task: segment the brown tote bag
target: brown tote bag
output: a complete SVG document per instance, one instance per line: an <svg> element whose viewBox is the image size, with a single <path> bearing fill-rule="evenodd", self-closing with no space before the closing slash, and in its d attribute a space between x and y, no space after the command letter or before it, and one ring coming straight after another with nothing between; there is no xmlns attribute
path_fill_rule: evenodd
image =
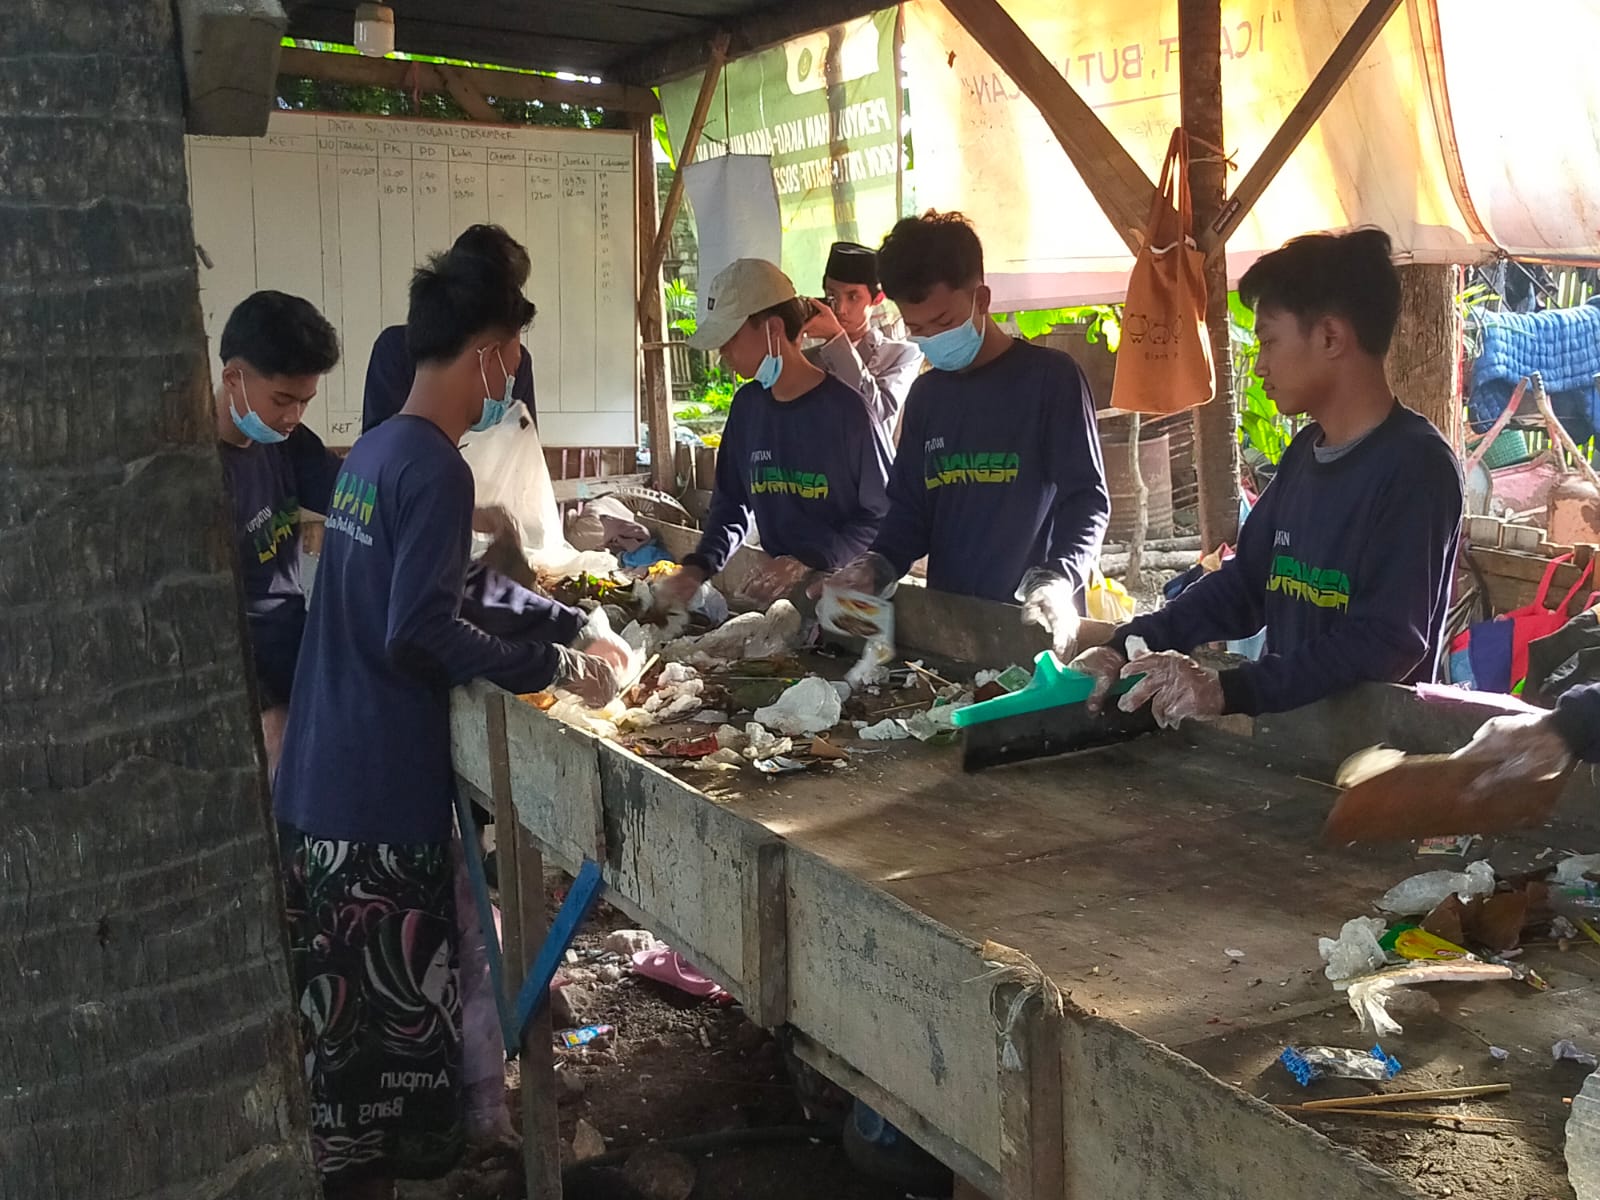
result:
<svg viewBox="0 0 1600 1200"><path fill-rule="evenodd" d="M1208 402L1214 397L1215 381L1211 347L1205 319L1206 289L1203 274L1204 254L1195 248L1188 172L1189 154L1187 133L1181 127L1173 132L1143 243L1130 276L1115 369L1111 406L1119 411L1170 415Z"/></svg>

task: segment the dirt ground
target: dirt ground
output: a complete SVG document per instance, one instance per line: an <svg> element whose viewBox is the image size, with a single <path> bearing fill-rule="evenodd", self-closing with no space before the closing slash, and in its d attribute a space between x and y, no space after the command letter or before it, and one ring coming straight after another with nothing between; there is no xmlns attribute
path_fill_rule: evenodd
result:
<svg viewBox="0 0 1600 1200"><path fill-rule="evenodd" d="M602 1136L608 1153L645 1149L674 1138L736 1130L755 1131L808 1124L780 1047L769 1033L748 1021L739 1006L692 999L662 984L628 974L615 983L584 979L593 966L621 961L603 951L604 933L630 924L622 915L602 904L574 943L578 963L568 965L582 981L567 988L579 1023L614 1025L617 1034L601 1048L556 1050L564 1162L570 1169L573 1137L580 1119ZM662 1182L658 1194L633 1186L649 1157L601 1169L567 1170L563 1187L568 1200L655 1200L676 1194L683 1200L902 1200L904 1190L866 1177L849 1164L836 1133L816 1124L810 1137L685 1153L668 1173L685 1182L692 1171L692 1190L685 1194ZM445 1180L402 1185L401 1200L523 1200L521 1160L514 1148L475 1152ZM516 1063L508 1067L509 1104L513 1123L520 1125L520 1081Z"/></svg>

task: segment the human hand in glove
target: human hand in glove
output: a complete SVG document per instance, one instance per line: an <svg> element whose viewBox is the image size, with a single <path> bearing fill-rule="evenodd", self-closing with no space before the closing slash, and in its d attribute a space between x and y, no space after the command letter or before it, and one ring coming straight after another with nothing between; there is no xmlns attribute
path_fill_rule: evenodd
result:
<svg viewBox="0 0 1600 1200"><path fill-rule="evenodd" d="M619 690L619 671L607 659L598 655L562 646L554 646L559 662L552 686L571 693L590 708L603 708L616 698Z"/></svg>
<svg viewBox="0 0 1600 1200"><path fill-rule="evenodd" d="M1452 757L1493 764L1489 769L1475 779L1464 794L1467 800L1484 800L1503 787L1546 780L1562 773L1572 765L1574 756L1547 712L1494 716L1481 726L1468 744Z"/></svg>
<svg viewBox="0 0 1600 1200"><path fill-rule="evenodd" d="M1025 577L1016 596L1022 601L1022 620L1024 624L1039 625L1050 637L1055 655L1065 663L1076 651L1080 618L1075 601L1075 589L1069 580L1059 575L1035 571Z"/></svg>
<svg viewBox="0 0 1600 1200"><path fill-rule="evenodd" d="M1109 644L1086 649L1070 662L1069 668L1094 678L1094 688L1085 703L1090 714L1099 714L1108 694L1120 677L1122 669L1128 660Z"/></svg>
<svg viewBox="0 0 1600 1200"><path fill-rule="evenodd" d="M740 590L740 595L756 603L769 604L778 599L786 596L813 570L793 556L782 556L767 561L762 567L750 576Z"/></svg>
<svg viewBox="0 0 1600 1200"><path fill-rule="evenodd" d="M671 573L661 576L653 586L653 591L656 607L666 609L681 609L686 607L707 577L703 569L693 564L683 564Z"/></svg>
<svg viewBox="0 0 1600 1200"><path fill-rule="evenodd" d="M620 680L626 677L634 665L634 650L620 638L609 632L591 632L587 630L574 641L572 648L580 652L603 660L614 668Z"/></svg>
<svg viewBox="0 0 1600 1200"><path fill-rule="evenodd" d="M870 551L814 583L807 591L812 598L819 598L824 590L839 591L853 591L888 598L894 591L900 575L883 555Z"/></svg>
<svg viewBox="0 0 1600 1200"><path fill-rule="evenodd" d="M1222 715L1224 699L1217 672L1203 667L1191 657L1175 651L1160 651L1136 657L1124 665L1120 673L1123 678L1143 676L1120 700L1119 707L1125 712L1134 712L1148 701L1159 727L1169 729L1176 728L1183 719L1211 717Z"/></svg>

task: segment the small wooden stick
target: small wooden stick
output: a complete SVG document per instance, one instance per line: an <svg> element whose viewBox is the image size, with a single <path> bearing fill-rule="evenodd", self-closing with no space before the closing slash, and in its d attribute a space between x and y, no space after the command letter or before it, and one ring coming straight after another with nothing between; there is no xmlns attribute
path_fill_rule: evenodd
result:
<svg viewBox="0 0 1600 1200"><path fill-rule="evenodd" d="M1421 1113L1397 1111L1380 1108L1310 1108L1304 1105L1279 1105L1281 1111L1302 1113L1319 1116L1360 1116L1400 1121L1426 1122L1454 1121L1476 1123L1511 1124L1525 1124L1525 1121L1507 1118L1470 1116L1441 1113Z"/></svg>
<svg viewBox="0 0 1600 1200"><path fill-rule="evenodd" d="M1305 1101L1301 1107L1309 1109L1336 1109L1374 1106L1422 1100L1462 1099L1472 1097L1501 1094L1511 1091L1512 1085L1504 1082L1489 1084L1328 1099Z"/></svg>
<svg viewBox="0 0 1600 1200"><path fill-rule="evenodd" d="M904 665L914 672L944 687L956 686L937 674L907 660Z"/></svg>

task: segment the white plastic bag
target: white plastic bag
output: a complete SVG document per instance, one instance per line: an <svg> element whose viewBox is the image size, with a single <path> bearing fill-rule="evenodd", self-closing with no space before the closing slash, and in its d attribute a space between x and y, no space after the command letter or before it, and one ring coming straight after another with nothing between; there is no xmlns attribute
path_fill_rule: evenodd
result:
<svg viewBox="0 0 1600 1200"><path fill-rule="evenodd" d="M606 575L619 567L615 556L602 552L579 552L566 542L541 441L533 422L516 413L496 427L481 433L468 433L460 449L474 476L476 507L501 506L518 521L525 555L535 570L565 576L583 573Z"/></svg>
<svg viewBox="0 0 1600 1200"><path fill-rule="evenodd" d="M1382 967L1387 960L1378 940L1386 930L1386 923L1374 918L1358 917L1345 922L1338 939L1320 938L1318 944L1319 955L1326 964L1325 974L1328 979L1335 982L1361 976Z"/></svg>
<svg viewBox="0 0 1600 1200"><path fill-rule="evenodd" d="M781 694L773 704L756 710L755 721L782 734L794 736L818 733L832 728L840 720L841 704L838 694L828 682L817 677L811 676L801 680Z"/></svg>
<svg viewBox="0 0 1600 1200"><path fill-rule="evenodd" d="M1495 875L1488 861L1479 860L1468 865L1464 872L1435 871L1418 874L1398 883L1375 903L1380 910L1398 916L1425 915L1453 893L1464 902L1493 893L1495 886Z"/></svg>

